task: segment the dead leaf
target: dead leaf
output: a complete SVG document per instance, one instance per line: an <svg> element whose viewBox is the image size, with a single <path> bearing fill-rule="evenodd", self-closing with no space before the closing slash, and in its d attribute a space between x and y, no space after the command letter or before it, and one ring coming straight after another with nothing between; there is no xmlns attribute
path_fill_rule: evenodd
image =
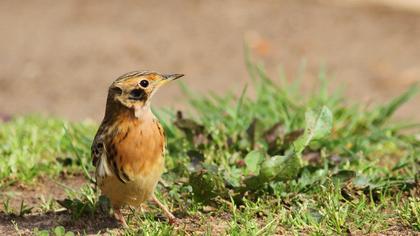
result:
<svg viewBox="0 0 420 236"><path fill-rule="evenodd" d="M320 152L310 152L308 153L304 153L302 157L303 160L308 162L308 164L313 165L318 165L322 164L321 161L321 156Z"/></svg>
<svg viewBox="0 0 420 236"><path fill-rule="evenodd" d="M189 150L187 153L190 159L190 164L193 170L197 171L198 170L201 168L202 168L202 163L205 159L204 154L196 150Z"/></svg>
<svg viewBox="0 0 420 236"><path fill-rule="evenodd" d="M7 122L11 121L12 117L13 116L4 113L0 113L0 121L5 122Z"/></svg>
<svg viewBox="0 0 420 236"><path fill-rule="evenodd" d="M249 126L246 131L246 132L248 136L248 138L250 142L251 149L254 149L255 147L255 133L258 120L255 118L254 118Z"/></svg>
<svg viewBox="0 0 420 236"><path fill-rule="evenodd" d="M183 118L183 115L181 111L177 111L177 118L174 123L175 126L185 133L189 141L193 143L196 146L204 145L208 143L209 138L205 133L205 127L202 125L191 119L189 119Z"/></svg>
<svg viewBox="0 0 420 236"><path fill-rule="evenodd" d="M268 130L264 132L263 136L265 141L269 144L270 148L274 143L275 146L276 141L281 138L280 137L284 136L284 132L285 132L283 124L281 122L277 122L270 128Z"/></svg>
<svg viewBox="0 0 420 236"><path fill-rule="evenodd" d="M295 130L288 133L284 136L284 145L288 146L295 141L302 135L303 135L304 131L304 129L297 129L299 130Z"/></svg>

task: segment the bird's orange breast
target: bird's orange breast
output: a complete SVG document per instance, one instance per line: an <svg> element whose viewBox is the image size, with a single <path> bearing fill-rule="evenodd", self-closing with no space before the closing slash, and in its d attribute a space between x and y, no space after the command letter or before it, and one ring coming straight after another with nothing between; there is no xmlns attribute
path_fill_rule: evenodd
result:
<svg viewBox="0 0 420 236"><path fill-rule="evenodd" d="M158 121L154 119L148 120L126 120L120 123L118 128L119 130L115 139L116 143L113 144L115 148L116 155L115 156L118 168L130 177L140 175L144 176L149 174L156 169L155 165L159 166L163 165L164 139L163 131Z"/></svg>
<svg viewBox="0 0 420 236"><path fill-rule="evenodd" d="M111 130L113 139L109 144L109 161L115 174L98 180L103 194L109 198L114 206L121 206L127 204L137 206L146 200L150 198L158 181L164 169L164 162L163 158L164 146L164 137L163 130L158 121L154 119L132 120L126 119L116 123Z"/></svg>

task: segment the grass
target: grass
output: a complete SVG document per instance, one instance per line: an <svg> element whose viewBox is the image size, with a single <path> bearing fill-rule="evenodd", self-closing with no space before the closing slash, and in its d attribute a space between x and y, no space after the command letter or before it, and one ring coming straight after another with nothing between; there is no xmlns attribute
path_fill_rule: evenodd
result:
<svg viewBox="0 0 420 236"><path fill-rule="evenodd" d="M0 148L0 154L3 158L0 161L0 188L1 188L16 182L22 182L29 183L35 181L36 177L46 175L55 176L62 172L66 172L73 173L79 171L81 166L88 166L89 161L88 158L90 152L88 148L92 140L90 136L95 132L96 125L85 123L76 124L54 118L48 118L34 115L32 116L18 117L9 122L1 124L0 129L0 140L2 144Z"/></svg>
<svg viewBox="0 0 420 236"><path fill-rule="evenodd" d="M418 134L419 124L399 123L391 120L393 113L405 102L414 96L418 90L415 85L400 96L385 104L370 108L360 104L348 105L340 94L328 92L325 73L320 73L320 87L307 97L302 96L298 82L289 83L286 79L271 81L259 66L247 63L252 82L239 97L229 94L223 96L211 95L202 97L183 87L194 111L190 114L175 113L170 110L158 111L158 116L164 125L167 136L167 172L163 175L164 183L158 186L158 197L170 207L180 219L180 226L174 227L156 218L162 213L152 205L145 211L131 209L126 212L130 229L121 229L105 226L89 233L106 232L113 234L136 235L203 234L253 235L296 234L323 235L327 234L412 233L420 231L420 203L419 184L420 142ZM0 124L0 188L5 192L1 196L3 203L1 216L9 221L14 219L12 226L17 233L21 232L22 218L13 215L43 215L53 214L62 206L66 209L65 216L72 218L65 224L59 221L48 227L40 229L26 222L26 230L38 235L72 235L68 231L86 233L86 225L82 224L107 215L109 204L105 198L101 198L89 182L93 169L90 163L90 146L97 124L87 123L72 123L58 119L38 116L24 116ZM87 183L81 188L72 189L64 185L60 187L68 193L66 199L55 203L56 199L45 196L31 207L22 202L13 209L6 194L9 190L21 185L35 188L48 178L53 179L84 175ZM253 89L256 95L252 97L248 95L248 89Z"/></svg>

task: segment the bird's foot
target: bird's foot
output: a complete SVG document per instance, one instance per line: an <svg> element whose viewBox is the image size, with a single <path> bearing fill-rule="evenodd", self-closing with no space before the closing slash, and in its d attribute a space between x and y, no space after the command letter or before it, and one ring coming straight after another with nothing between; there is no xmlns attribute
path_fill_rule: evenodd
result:
<svg viewBox="0 0 420 236"><path fill-rule="evenodd" d="M122 213L120 209L121 208L116 208L118 209L114 209L114 215L115 219L117 219L124 228L128 228L128 226Z"/></svg>
<svg viewBox="0 0 420 236"><path fill-rule="evenodd" d="M155 203L162 209L165 215L168 220L169 224L173 225L177 224L177 219L169 210L166 206L159 201L155 195L153 195L152 200Z"/></svg>
<svg viewBox="0 0 420 236"><path fill-rule="evenodd" d="M178 223L178 218L177 218L172 215L174 217L170 217L166 216L168 217L168 221L170 225L178 225L179 221Z"/></svg>

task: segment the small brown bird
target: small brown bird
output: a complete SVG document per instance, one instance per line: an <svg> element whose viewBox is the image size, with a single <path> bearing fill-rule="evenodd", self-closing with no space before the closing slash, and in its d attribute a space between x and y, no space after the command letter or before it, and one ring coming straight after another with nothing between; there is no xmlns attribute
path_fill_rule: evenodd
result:
<svg viewBox="0 0 420 236"><path fill-rule="evenodd" d="M96 168L96 181L103 194L109 198L113 207L115 216L123 225L128 227L120 210L124 205L137 206L150 199L154 201L164 212L171 224L176 219L166 207L154 196L154 191L164 169L164 155L165 143L164 130L150 109L151 98L160 87L170 81L180 78L183 74L175 74L165 75L154 72L144 71L137 71L122 75L111 84L108 93L105 115L92 144L92 152L93 164Z"/></svg>

